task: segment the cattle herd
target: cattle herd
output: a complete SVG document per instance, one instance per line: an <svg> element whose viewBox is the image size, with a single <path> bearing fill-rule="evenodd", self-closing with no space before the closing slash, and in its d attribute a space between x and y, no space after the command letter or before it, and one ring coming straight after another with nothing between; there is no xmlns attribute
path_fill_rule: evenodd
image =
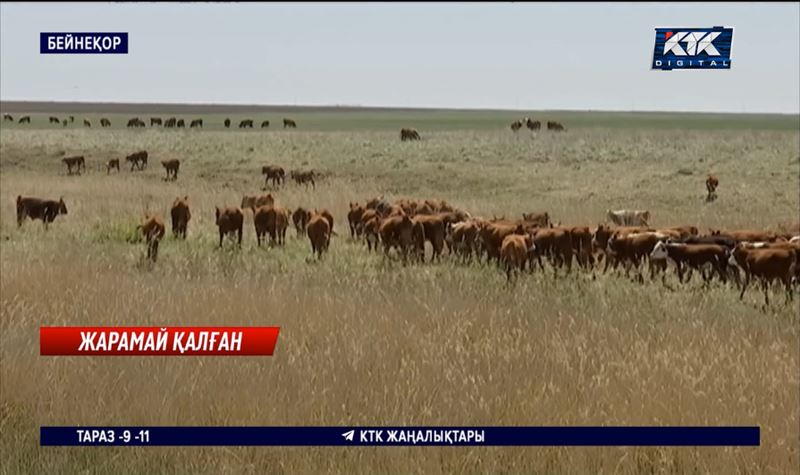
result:
<svg viewBox="0 0 800 475"><path fill-rule="evenodd" d="M542 125L540 121L535 121L527 117L521 120L515 120L510 126L513 132L518 132L523 126L527 127L531 131L537 131L541 130ZM547 121L546 125L548 131L564 131L566 130L562 124L558 122L554 121Z"/></svg>
<svg viewBox="0 0 800 475"><path fill-rule="evenodd" d="M367 252L382 252L385 258L422 263L426 262L426 246L432 249L430 263L447 258L460 265L479 263L494 264L505 273L508 283L518 279L523 272L552 272L556 279L560 273L587 272L594 279L602 266L602 273L624 271L625 276L643 282L647 270L651 281L659 277L666 286L667 270L673 268L679 284L689 283L695 270L707 285L716 280L727 286L736 285L741 300L752 281L758 281L763 289L765 305L769 305L769 287L776 281L784 286L787 302L793 298L793 289L800 284L800 223L783 224L772 230L707 229L703 231L690 224L653 225L649 210L607 210L603 223L595 225L564 225L554 222L548 212L523 213L519 218L479 217L441 200L398 199L392 203L381 196L349 204L347 215L351 241L362 243ZM289 208L278 203L272 194L243 196L240 206L225 206L214 209L220 248L227 237L233 238L237 246L242 246L245 217L251 215L258 247L269 237L270 246L283 246L291 222L298 236L309 239L312 254L320 259L329 248L332 236L336 236L333 216L327 209ZM59 215L68 214L64 197L54 200L18 196L16 200L17 224L21 226L26 218L42 220L46 229ZM159 215L146 215L137 229L146 243L148 259L155 263L160 242L166 234L166 226ZM191 215L188 195L174 199L170 211L173 235L178 239L186 239ZM261 168L265 188L285 185L287 173L281 166L266 165ZM289 175L297 185L315 187L320 174L312 170L292 170ZM146 170L149 152L143 150L125 156L131 172ZM85 170L86 160L82 155L62 158L69 175ZM180 163L177 159L160 160L168 181L177 180ZM710 174L706 179L707 201L715 201L719 180ZM524 125L532 131L541 129L541 122L526 119L513 122L512 129L516 132ZM401 140L420 140L416 129L402 128ZM106 161L106 172L120 171L120 159ZM547 122L548 130L563 131L564 127L556 122ZM167 127L183 122L170 117L162 123ZM145 123L137 118L130 121L129 126L144 127ZM190 127L203 127L202 118L190 122ZM243 120L239 127L253 127L253 120ZM284 127L295 128L295 122L284 118ZM162 124L161 118L150 118L151 126ZM101 118L102 127L110 123ZM30 122L27 115L19 121ZM4 120L14 120L6 113Z"/></svg>
<svg viewBox="0 0 800 475"><path fill-rule="evenodd" d="M185 128L186 124L185 120L172 117L165 119L154 117L150 117L150 127L160 126L164 128ZM148 124L137 116L128 120L126 128L146 128ZM51 115L48 120L50 124L57 124L62 123L65 127L70 123L74 122L74 116L68 116L70 118L60 119ZM287 118L283 118L283 128L297 128L297 124L295 120ZM203 119L195 119L190 121L189 128L203 128L204 123ZM239 122L239 128L253 128L253 119L245 119ZM18 121L19 124L31 124L31 116L21 116ZM100 123L101 127L111 127L111 121L106 118L101 118ZM5 113L3 116L3 122L14 122L15 118L10 114ZM267 128L271 125L269 120L265 120L261 122L261 128ZM223 121L224 128L230 128L231 120L227 118ZM91 128L91 121L84 119L83 123L85 127Z"/></svg>

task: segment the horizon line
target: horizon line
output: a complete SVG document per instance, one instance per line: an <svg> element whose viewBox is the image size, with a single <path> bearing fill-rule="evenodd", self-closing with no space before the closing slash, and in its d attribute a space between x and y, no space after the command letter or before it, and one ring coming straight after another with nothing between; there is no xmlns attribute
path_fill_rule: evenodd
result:
<svg viewBox="0 0 800 475"><path fill-rule="evenodd" d="M0 109L9 104L64 105L75 105L88 106L92 105L113 106L127 105L138 106L184 106L221 108L228 107L305 109L303 108L385 110L412 111L442 111L465 112L565 112L569 113L592 112L633 113L690 114L743 115L769 115L800 116L800 111L796 112L747 111L741 112L706 110L666 110L644 109L544 109L453 107L418 106L363 105L353 104L268 104L225 102L185 102L121 101L47 100L15 99L0 99Z"/></svg>

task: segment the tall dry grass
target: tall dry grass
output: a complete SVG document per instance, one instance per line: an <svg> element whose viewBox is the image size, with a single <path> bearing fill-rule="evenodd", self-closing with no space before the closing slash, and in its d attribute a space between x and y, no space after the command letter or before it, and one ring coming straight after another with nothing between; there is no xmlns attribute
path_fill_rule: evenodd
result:
<svg viewBox="0 0 800 475"><path fill-rule="evenodd" d="M441 132L420 143L400 145L392 134L378 132L273 134L198 133L190 140L158 132L152 134L0 130L0 421L2 473L793 473L800 462L800 335L796 303L787 306L776 291L773 306L765 311L755 290L741 301L730 286L649 282L638 284L617 274L592 278L584 272L554 279L551 272L525 275L512 287L494 266L445 263L408 266L370 254L345 236L347 202L383 192L390 196L443 197L478 214L514 214L531 209L547 209L561 222L595 224L611 206L651 208L657 224L690 223L705 226L768 227L795 217L798 206L798 132L704 133L677 142L677 132L588 130L521 140L499 132ZM762 446L750 448L39 448L39 425L363 425L759 425L762 429ZM269 358L121 358L37 356L39 325L280 325L276 354ZM313 192L292 186L275 193L282 204L327 207L334 213L339 234L323 261L313 261L307 240L293 238L281 249L257 249L248 216L243 250L217 249L212 206L239 203L242 193L258 191L257 165L268 162L330 170L335 174ZM185 160L177 183L162 183L157 166L143 174L64 176L56 155L84 147L91 164L139 147ZM155 267L141 265L144 245L126 242L131 227L145 210L166 213L174 196L189 194L193 215L186 243L166 238ZM45 232L38 221L16 229L12 203L17 194L64 195L71 212ZM711 168L721 178L718 203L702 202L704 173Z"/></svg>

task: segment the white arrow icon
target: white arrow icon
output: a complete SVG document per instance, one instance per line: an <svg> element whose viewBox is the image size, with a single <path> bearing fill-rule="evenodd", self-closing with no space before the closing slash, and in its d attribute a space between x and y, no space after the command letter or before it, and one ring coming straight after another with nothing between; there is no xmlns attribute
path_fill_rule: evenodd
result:
<svg viewBox="0 0 800 475"><path fill-rule="evenodd" d="M354 434L354 430L350 430L350 431L343 433L342 436L348 441L353 441Z"/></svg>

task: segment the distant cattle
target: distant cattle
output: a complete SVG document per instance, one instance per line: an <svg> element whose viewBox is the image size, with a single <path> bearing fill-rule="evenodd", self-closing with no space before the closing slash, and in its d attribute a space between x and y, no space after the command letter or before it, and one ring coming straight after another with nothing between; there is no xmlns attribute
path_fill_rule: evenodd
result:
<svg viewBox="0 0 800 475"><path fill-rule="evenodd" d="M49 123L51 124L55 123L56 124L60 124L60 120L56 117L51 116L50 118L49 116Z"/></svg>
<svg viewBox="0 0 800 475"><path fill-rule="evenodd" d="M151 117L150 120L150 126L152 127L156 125L162 125L162 120L161 118L157 118Z"/></svg>
<svg viewBox="0 0 800 475"><path fill-rule="evenodd" d="M243 232L243 222L244 218L241 210L235 207L231 208L222 208L216 207L216 216L215 223L218 227L219 233L219 247L222 247L223 239L226 235L234 236L238 236L238 245L241 247Z"/></svg>
<svg viewBox="0 0 800 475"><path fill-rule="evenodd" d="M173 181L177 180L177 178L180 166L180 160L176 159L171 159L167 160L162 160L161 163L165 170L166 174L165 181Z"/></svg>
<svg viewBox="0 0 800 475"><path fill-rule="evenodd" d="M401 141L412 140L421 140L420 135L416 129L408 128L403 128L400 133Z"/></svg>
<svg viewBox="0 0 800 475"><path fill-rule="evenodd" d="M293 170L290 174L291 178L299 185L305 184L307 188L309 182L315 190L315 174L313 170L305 171Z"/></svg>
<svg viewBox="0 0 800 475"><path fill-rule="evenodd" d="M513 132L518 132L522 127L522 121L518 120L515 120L510 126Z"/></svg>
<svg viewBox="0 0 800 475"><path fill-rule="evenodd" d="M173 117L172 118L168 118L164 123L164 127L167 128L171 128L175 127L177 123L177 119Z"/></svg>
<svg viewBox="0 0 800 475"><path fill-rule="evenodd" d="M34 220L39 219L43 221L43 224L46 230L48 225L54 221L58 215L67 215L68 213L66 205L62 196L58 201L41 199L39 198L18 196L16 200L16 214L18 227L21 226L26 217Z"/></svg>
<svg viewBox="0 0 800 475"><path fill-rule="evenodd" d="M548 121L547 123L547 127L549 131L564 131L565 129L563 125L561 123L553 121Z"/></svg>
<svg viewBox="0 0 800 475"><path fill-rule="evenodd" d="M126 162L131 163L131 171L134 171L134 169L143 170L146 168L148 160L148 151L140 151L129 155L126 158Z"/></svg>
<svg viewBox="0 0 800 475"><path fill-rule="evenodd" d="M320 214L315 214L310 218L306 228L306 232L309 238L312 248L312 254L316 254L318 258L321 258L323 253L327 251L330 243L331 231L330 224L326 218Z"/></svg>
<svg viewBox="0 0 800 475"><path fill-rule="evenodd" d="M20 124L27 123L31 123L31 119L30 116L24 116L20 118L18 122Z"/></svg>
<svg viewBox="0 0 800 475"><path fill-rule="evenodd" d="M107 170L107 174L110 174L111 169L116 169L118 173L119 172L120 172L119 158L115 158L107 161L106 164Z"/></svg>
<svg viewBox="0 0 800 475"><path fill-rule="evenodd" d="M76 156L72 157L66 157L61 160L67 167L68 175L73 175L73 167L77 168L75 173L80 174L81 170L85 171L85 161L84 156Z"/></svg>
<svg viewBox="0 0 800 475"><path fill-rule="evenodd" d="M86 127L91 127L91 122L88 120L84 119L83 121L83 125Z"/></svg>
<svg viewBox="0 0 800 475"><path fill-rule="evenodd" d="M147 245L147 259L154 263L157 259L159 244L165 233L165 225L159 216L148 216L146 215L142 224L136 227L142 231L142 233Z"/></svg>
<svg viewBox="0 0 800 475"><path fill-rule="evenodd" d="M8 121L12 122L14 121L13 116L12 116L9 114L3 114L3 121Z"/></svg>
<svg viewBox="0 0 800 475"><path fill-rule="evenodd" d="M176 127L179 128L185 128L185 123L184 119L179 119L178 121L177 119Z"/></svg>
<svg viewBox="0 0 800 475"><path fill-rule="evenodd" d="M646 210L607 210L607 217L610 221L619 226L649 226L650 212Z"/></svg>
<svg viewBox="0 0 800 475"><path fill-rule="evenodd" d="M173 203L170 211L172 223L173 236L185 239L186 238L188 223L191 219L191 214L188 202L188 196L184 196L183 198L177 197Z"/></svg>
<svg viewBox="0 0 800 475"><path fill-rule="evenodd" d="M111 123L109 119L105 118L101 118L100 123L102 128L103 127L110 127L111 125Z"/></svg>
<svg viewBox="0 0 800 475"><path fill-rule="evenodd" d="M539 131L541 128L541 122L537 120L538 121L534 121L529 118L525 118L525 124L527 128L531 131Z"/></svg>
<svg viewBox="0 0 800 475"><path fill-rule="evenodd" d="M134 127L132 128L137 128L146 127L146 123L137 117L138 118L132 118L128 121L127 126L129 128Z"/></svg>
<svg viewBox="0 0 800 475"><path fill-rule="evenodd" d="M706 200L708 202L713 201L717 198L716 191L719 184L718 178L712 175L709 175L706 180L707 195Z"/></svg>
<svg viewBox="0 0 800 475"><path fill-rule="evenodd" d="M70 123L74 123L74 116L70 115L69 117L69 121Z"/></svg>
<svg viewBox="0 0 800 475"><path fill-rule="evenodd" d="M286 128L296 128L297 126L296 122L294 120L286 118L284 118L283 121L283 127Z"/></svg>
<svg viewBox="0 0 800 475"><path fill-rule="evenodd" d="M240 121L239 128L253 128L253 120L247 119L249 120L244 120Z"/></svg>
<svg viewBox="0 0 800 475"><path fill-rule="evenodd" d="M285 172L282 167L269 165L262 166L262 173L265 177L265 187L267 186L269 181L272 180L273 186L277 186L281 184L285 183Z"/></svg>
<svg viewBox="0 0 800 475"><path fill-rule="evenodd" d="M228 118L226 118L224 122L224 126L225 128L229 128L231 124L231 120Z"/></svg>
<svg viewBox="0 0 800 475"><path fill-rule="evenodd" d="M268 120L266 120L261 123L261 128L268 128L270 124L270 121Z"/></svg>
<svg viewBox="0 0 800 475"><path fill-rule="evenodd" d="M62 125L63 127L67 127L68 125L68 119L63 119L62 121Z"/></svg>
<svg viewBox="0 0 800 475"><path fill-rule="evenodd" d="M203 119L194 119L196 120L192 120L190 124L190 128L196 128L194 127L202 128L203 126Z"/></svg>

